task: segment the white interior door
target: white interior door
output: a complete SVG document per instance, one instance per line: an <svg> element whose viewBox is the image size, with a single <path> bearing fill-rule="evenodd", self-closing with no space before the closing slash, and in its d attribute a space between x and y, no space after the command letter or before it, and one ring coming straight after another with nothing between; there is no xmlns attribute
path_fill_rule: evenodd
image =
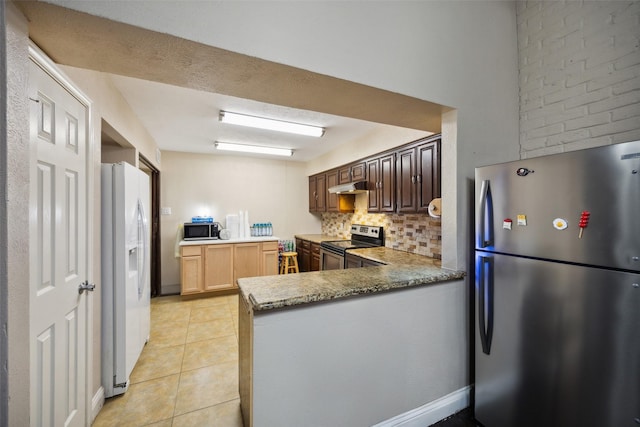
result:
<svg viewBox="0 0 640 427"><path fill-rule="evenodd" d="M87 292L79 293L79 286L88 279L89 250L87 228L88 221L87 192L88 107L41 67L49 68L32 57L29 70L30 124L30 273L30 356L31 426L84 426L87 422Z"/></svg>

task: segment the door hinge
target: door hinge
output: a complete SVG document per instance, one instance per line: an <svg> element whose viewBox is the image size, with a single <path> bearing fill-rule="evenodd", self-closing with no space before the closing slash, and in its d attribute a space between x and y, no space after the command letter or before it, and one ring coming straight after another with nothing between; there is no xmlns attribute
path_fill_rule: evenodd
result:
<svg viewBox="0 0 640 427"><path fill-rule="evenodd" d="M89 284L88 281L84 281L79 285L78 290L79 294L82 294L85 290L88 291L94 291L95 289L95 284Z"/></svg>

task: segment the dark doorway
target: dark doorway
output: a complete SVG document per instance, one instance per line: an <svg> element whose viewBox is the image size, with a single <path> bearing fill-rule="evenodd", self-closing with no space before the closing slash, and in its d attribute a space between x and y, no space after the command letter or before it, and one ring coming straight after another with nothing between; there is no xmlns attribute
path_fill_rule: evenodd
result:
<svg viewBox="0 0 640 427"><path fill-rule="evenodd" d="M160 258L161 254L160 249L160 194L160 172L150 161L140 154L139 157L140 169L146 172L150 177L151 211L151 266L150 270L151 292L151 297L161 296L161 265Z"/></svg>

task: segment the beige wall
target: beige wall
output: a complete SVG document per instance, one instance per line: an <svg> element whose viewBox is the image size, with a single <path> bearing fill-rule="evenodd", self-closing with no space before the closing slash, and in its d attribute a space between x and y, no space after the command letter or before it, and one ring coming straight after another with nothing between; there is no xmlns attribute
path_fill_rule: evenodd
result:
<svg viewBox="0 0 640 427"><path fill-rule="evenodd" d="M190 221L191 217L197 215L210 215L224 226L226 214L236 214L241 210L248 211L250 222L272 222L275 236L286 239L292 238L295 233L321 233L320 217L308 212L308 187L305 163L282 160L268 160L249 157L194 154L173 152L163 152L163 168L161 174L161 207L171 207L172 214L161 216L162 286L164 294L178 291L179 277L179 264L174 255L176 236L179 224Z"/></svg>
<svg viewBox="0 0 640 427"><path fill-rule="evenodd" d="M83 92L89 96L94 104L94 111L98 126L97 143L100 143L101 120L105 121L140 154L144 155L156 168L161 169L160 163L156 158L157 144L139 120L129 105L121 94L116 88L107 74L79 68L61 65L60 67Z"/></svg>
<svg viewBox="0 0 640 427"><path fill-rule="evenodd" d="M29 229L29 208L28 204L29 186L29 110L27 94L28 76L28 36L26 20L11 3L7 3L6 16L7 58L7 145L7 206L8 250L7 254L8 298L8 320L7 331L9 352L8 357L8 426L29 426L29 386L30 382L29 363L29 255L28 235L23 231Z"/></svg>

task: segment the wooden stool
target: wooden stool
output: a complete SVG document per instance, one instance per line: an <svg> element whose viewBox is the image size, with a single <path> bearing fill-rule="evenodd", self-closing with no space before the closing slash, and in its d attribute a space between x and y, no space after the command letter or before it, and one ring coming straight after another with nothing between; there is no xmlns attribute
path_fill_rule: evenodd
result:
<svg viewBox="0 0 640 427"><path fill-rule="evenodd" d="M280 270L280 274L289 274L290 272L297 273L299 272L298 262L297 261L297 252L282 252L282 258Z"/></svg>

